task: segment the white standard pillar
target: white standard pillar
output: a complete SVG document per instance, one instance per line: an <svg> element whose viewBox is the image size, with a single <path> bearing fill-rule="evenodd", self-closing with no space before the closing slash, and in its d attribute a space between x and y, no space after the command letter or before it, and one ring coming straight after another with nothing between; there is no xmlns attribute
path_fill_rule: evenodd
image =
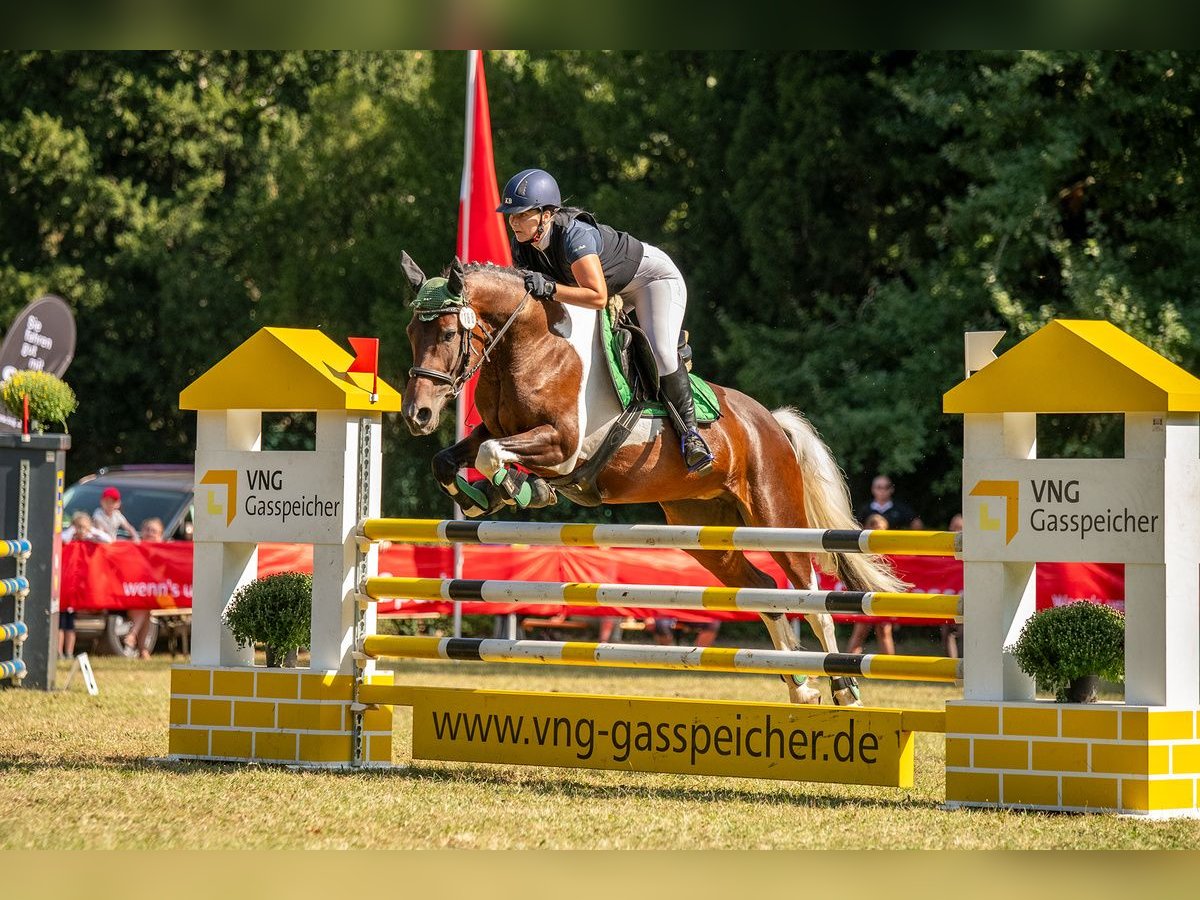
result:
<svg viewBox="0 0 1200 900"><path fill-rule="evenodd" d="M314 544L311 643L311 668L315 670L353 672L353 661L357 555L355 533L358 522L359 443L360 414L348 414L342 411L318 412L316 452L328 461L330 469L341 468L341 514L340 543ZM366 517L379 516L381 464L381 416L367 415L370 441L369 464L370 486ZM364 613L368 634L375 631L375 608L372 604ZM377 548L372 545L368 557L368 573L377 573Z"/></svg>
<svg viewBox="0 0 1200 900"><path fill-rule="evenodd" d="M1017 563L973 562L964 565L964 622L962 655L964 668L963 696L965 700L1022 701L1035 699L1035 683L1021 671L1012 655L1004 650L1016 641L1025 623L1036 611L1036 590L1035 563Z"/></svg>
<svg viewBox="0 0 1200 900"><path fill-rule="evenodd" d="M249 666L253 661L253 647L240 648L220 619L234 591L257 577L257 545L196 540L194 544L194 571L192 609L191 658L194 665ZM197 421L197 461L207 452L227 450L256 451L261 448L261 413L256 410L200 410ZM197 485L195 504L228 504L232 499L220 485Z"/></svg>
<svg viewBox="0 0 1200 900"><path fill-rule="evenodd" d="M1035 697L1035 684L1018 667L1014 658L1004 649L1015 641L1026 621L1036 610L1036 570L1033 562L973 562L971 555L972 533L980 534L982 522L964 515L964 632L963 636L964 698L970 700L1029 700ZM986 459L1034 459L1036 455L1036 415L1023 413L999 413L995 414L965 414L964 419L964 513L968 506L967 497L975 481L974 462ZM1002 497L988 502L989 515L1003 527L1007 512Z"/></svg>
<svg viewBox="0 0 1200 900"><path fill-rule="evenodd" d="M1163 469L1164 512L1162 564L1126 564L1125 700L1127 704L1178 707L1200 706L1200 493L1200 423L1196 414L1127 414L1125 431L1127 459L1144 459L1149 466L1161 462Z"/></svg>

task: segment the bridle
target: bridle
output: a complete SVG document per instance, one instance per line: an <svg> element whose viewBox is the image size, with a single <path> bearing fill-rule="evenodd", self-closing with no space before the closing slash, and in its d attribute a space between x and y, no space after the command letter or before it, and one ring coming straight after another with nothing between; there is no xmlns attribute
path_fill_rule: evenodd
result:
<svg viewBox="0 0 1200 900"><path fill-rule="evenodd" d="M467 298L431 309L417 307L413 315L418 315L426 322L450 312L458 316L460 340L457 358L450 371L442 371L416 366L409 368L409 378L420 377L447 384L451 387L451 397L457 397L469 381L489 358L492 351L515 321L530 298L528 289L521 301L500 328L492 329L478 316ZM477 336L482 339L483 345L477 361L471 364L474 340ZM476 335L476 328L482 329L482 335Z"/></svg>

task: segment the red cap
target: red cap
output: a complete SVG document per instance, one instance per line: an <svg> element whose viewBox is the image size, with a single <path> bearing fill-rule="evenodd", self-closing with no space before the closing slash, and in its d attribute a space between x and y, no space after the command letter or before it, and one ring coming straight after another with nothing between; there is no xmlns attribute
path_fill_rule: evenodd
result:
<svg viewBox="0 0 1200 900"><path fill-rule="evenodd" d="M104 489L102 493L102 499L111 499L119 502L121 498L119 490L111 486Z"/></svg>

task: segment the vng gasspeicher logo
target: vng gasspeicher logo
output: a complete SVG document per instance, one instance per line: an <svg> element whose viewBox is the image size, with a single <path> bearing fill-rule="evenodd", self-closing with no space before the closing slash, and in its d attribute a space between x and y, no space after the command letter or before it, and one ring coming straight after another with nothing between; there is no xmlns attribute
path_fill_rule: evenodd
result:
<svg viewBox="0 0 1200 900"><path fill-rule="evenodd" d="M223 504L218 502L214 490L207 491L207 512L211 515L218 515L224 512L226 516L226 525L231 524L236 514L237 494L237 470L209 470L200 480L201 484L226 486L226 496Z"/></svg>
<svg viewBox="0 0 1200 900"><path fill-rule="evenodd" d="M978 527L981 531L1004 531L1006 545L1012 542L1022 525L1039 534L1062 534L1077 535L1082 542L1090 535L1115 534L1153 534L1158 530L1160 518L1158 514L1138 513L1127 506L1114 510L1111 506L1085 503L1084 488L1078 479L1041 478L1029 480L1029 495L1034 503L1024 521L1021 516L1020 482L1016 480L979 480L970 492L971 496L999 498L1004 500L1002 513L991 503L980 503Z"/></svg>
<svg viewBox="0 0 1200 900"><path fill-rule="evenodd" d="M984 531L997 531L1003 525L1006 537L1005 544L1009 544L1016 535L1019 518L1019 483L1016 481L980 480L970 492L970 496L996 497L1004 500L1003 520L994 515L988 503L980 503L979 528Z"/></svg>
<svg viewBox="0 0 1200 900"><path fill-rule="evenodd" d="M282 524L290 518L335 518L341 515L342 498L327 499L315 494L288 495L286 490L287 474L281 469L213 469L206 472L200 480L200 484L225 488L223 500L215 489L207 490L206 509L210 515L225 515L226 526L231 525L239 512L247 517L277 520ZM245 478L245 500L239 504L239 482Z"/></svg>

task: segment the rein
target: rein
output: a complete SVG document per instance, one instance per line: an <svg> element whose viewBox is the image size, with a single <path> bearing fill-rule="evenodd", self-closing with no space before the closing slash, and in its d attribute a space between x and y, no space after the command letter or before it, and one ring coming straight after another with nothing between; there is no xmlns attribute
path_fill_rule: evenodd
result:
<svg viewBox="0 0 1200 900"><path fill-rule="evenodd" d="M492 351L518 317L530 298L531 294L527 290L521 301L499 329L493 331L476 314L468 300L443 305L435 309L418 309L414 314L426 315L432 318L452 312L458 316L461 340L457 359L451 371L446 372L415 366L410 368L409 377L425 377L437 382L448 384L452 390L451 397L457 397L468 382L489 358ZM471 361L476 325L483 330L483 344L478 361L472 365Z"/></svg>

